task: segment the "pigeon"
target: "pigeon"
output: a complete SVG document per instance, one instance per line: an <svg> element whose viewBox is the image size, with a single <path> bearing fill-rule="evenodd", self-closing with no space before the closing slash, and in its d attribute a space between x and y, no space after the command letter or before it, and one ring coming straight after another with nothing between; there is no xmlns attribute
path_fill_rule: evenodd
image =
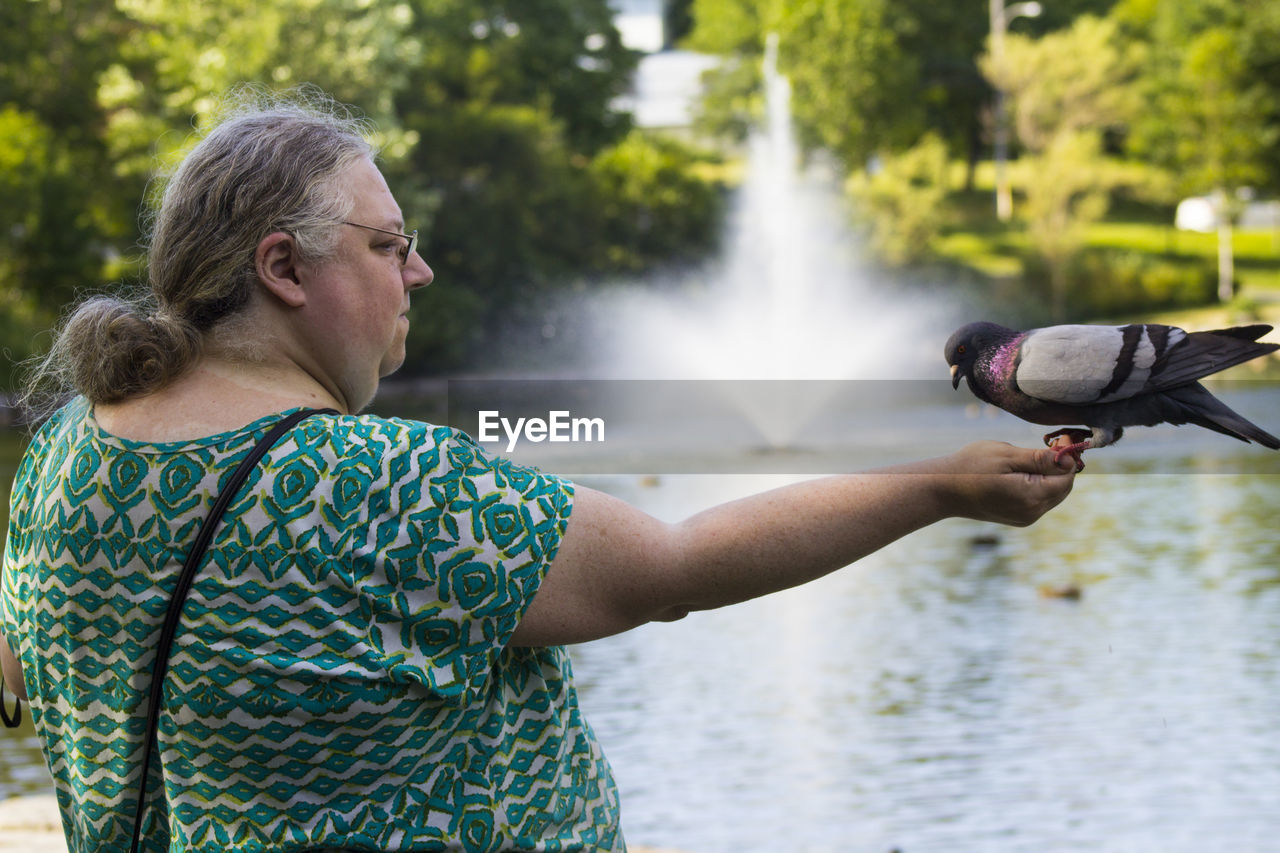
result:
<svg viewBox="0 0 1280 853"><path fill-rule="evenodd" d="M1030 422L1044 425L1083 424L1090 429L1065 428L1045 435L1045 443L1056 449L1056 461L1070 455L1082 471L1082 452L1118 442L1126 426L1153 426L1160 423L1193 424L1272 449L1280 449L1280 440L1237 414L1210 393L1198 379L1280 349L1278 344L1256 342L1273 328L1262 324L1191 333L1170 325L1134 324L1120 326L1062 325L1019 331L988 322L975 322L958 329L947 341L945 355L955 389L963 376L975 396Z"/></svg>

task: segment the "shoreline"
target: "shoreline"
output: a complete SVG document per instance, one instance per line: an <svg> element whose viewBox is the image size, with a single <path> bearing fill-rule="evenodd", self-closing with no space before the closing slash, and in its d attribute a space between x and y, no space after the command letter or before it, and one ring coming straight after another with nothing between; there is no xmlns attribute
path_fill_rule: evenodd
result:
<svg viewBox="0 0 1280 853"><path fill-rule="evenodd" d="M50 794L19 796L0 801L0 851L24 851L28 853L67 853L67 848L63 834L60 815L55 795Z"/></svg>

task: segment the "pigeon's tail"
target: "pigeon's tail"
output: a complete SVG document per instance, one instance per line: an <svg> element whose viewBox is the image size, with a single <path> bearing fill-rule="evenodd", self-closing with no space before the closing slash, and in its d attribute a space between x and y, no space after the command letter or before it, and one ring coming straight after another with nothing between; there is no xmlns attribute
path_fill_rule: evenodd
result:
<svg viewBox="0 0 1280 853"><path fill-rule="evenodd" d="M1270 449L1280 450L1280 439L1266 432L1231 409L1214 396L1200 382L1165 391L1163 396L1177 404L1183 421L1170 418L1172 423L1188 422L1246 441L1253 441Z"/></svg>
<svg viewBox="0 0 1280 853"><path fill-rule="evenodd" d="M1248 341L1255 341L1272 330L1273 326L1266 324L1254 324L1252 325L1205 331L1204 334L1233 337Z"/></svg>

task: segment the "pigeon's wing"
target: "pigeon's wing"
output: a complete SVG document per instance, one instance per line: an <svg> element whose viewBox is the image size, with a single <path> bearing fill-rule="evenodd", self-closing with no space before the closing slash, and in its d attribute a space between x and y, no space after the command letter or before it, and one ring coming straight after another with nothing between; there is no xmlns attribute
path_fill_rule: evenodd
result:
<svg viewBox="0 0 1280 853"><path fill-rule="evenodd" d="M1157 364L1169 369L1175 366L1168 355L1189 336L1176 327L1148 324L1134 324L1125 326L1063 325L1033 330L1021 341L1013 377L1020 392L1047 402L1076 406L1091 405L1126 399L1154 389L1150 381Z"/></svg>
<svg viewBox="0 0 1280 853"><path fill-rule="evenodd" d="M1189 384L1201 378L1274 351L1280 348L1275 344L1255 343L1256 339L1271 331L1272 327L1264 323L1227 329L1190 333L1176 346L1169 346L1151 367L1147 390L1161 390Z"/></svg>

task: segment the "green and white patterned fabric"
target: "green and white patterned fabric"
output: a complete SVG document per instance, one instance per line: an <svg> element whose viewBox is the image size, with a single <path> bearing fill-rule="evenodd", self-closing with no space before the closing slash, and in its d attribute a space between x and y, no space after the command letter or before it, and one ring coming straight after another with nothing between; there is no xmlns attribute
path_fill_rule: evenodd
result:
<svg viewBox="0 0 1280 853"><path fill-rule="evenodd" d="M564 648L512 649L506 644L549 568L572 508L570 483L487 456L467 436L446 427L366 416L313 416L289 432L262 461L231 504L186 602L166 678L159 742L162 770L153 763L145 823L147 851L298 851L329 846L363 850L622 850L616 788L596 738L580 715ZM3 631L20 652L34 717L51 767L71 853L125 850L139 784L146 692L164 612L187 548L223 482L276 418L263 419L245 430L188 442L149 445L104 434L83 399L70 403L35 436L16 477L4 565Z"/></svg>

